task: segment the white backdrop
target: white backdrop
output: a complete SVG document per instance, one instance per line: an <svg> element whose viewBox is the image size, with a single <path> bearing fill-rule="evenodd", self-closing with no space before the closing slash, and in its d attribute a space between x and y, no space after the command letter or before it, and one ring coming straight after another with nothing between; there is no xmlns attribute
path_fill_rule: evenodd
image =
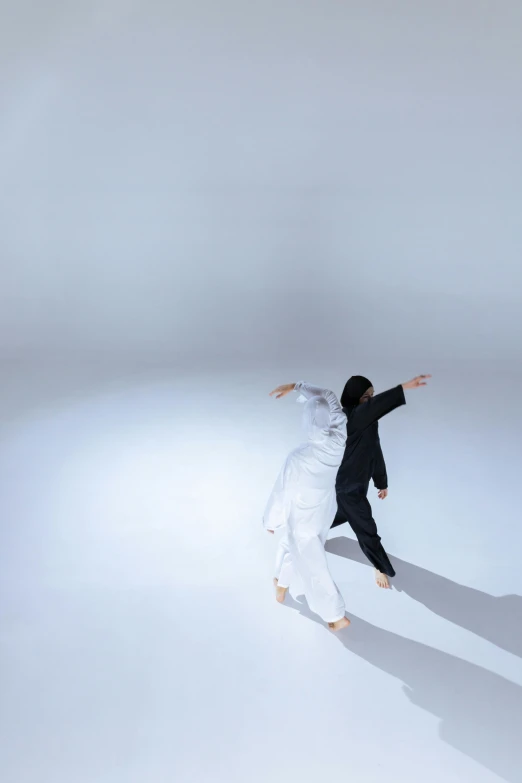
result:
<svg viewBox="0 0 522 783"><path fill-rule="evenodd" d="M107 0L86 4L3 0L0 31L1 73L0 174L1 343L2 353L72 355L147 356L191 366L212 360L229 365L272 361L275 356L319 358L362 346L362 352L416 360L511 363L520 361L520 329L522 8L515 0L500 3L450 2L320 2L312 0L253 3L201 0ZM302 316L313 307L312 323Z"/></svg>
<svg viewBox="0 0 522 783"><path fill-rule="evenodd" d="M329 780L394 781L520 783L519 716L522 712L520 526L517 495L520 476L522 283L522 6L517 2L290 2L111 0L87 3L0 2L0 499L0 750L6 783L204 783ZM303 378L340 390L350 373L367 374L379 390L424 371L435 374L430 387L408 395L408 405L383 422L381 434L390 477L390 498L375 508L382 536L397 565L397 591L378 592L348 532L338 528L328 546L330 564L353 619L352 634L342 645L298 606L276 607L270 588L274 541L259 531L260 514L282 459L299 437L298 410L267 398L271 386Z"/></svg>

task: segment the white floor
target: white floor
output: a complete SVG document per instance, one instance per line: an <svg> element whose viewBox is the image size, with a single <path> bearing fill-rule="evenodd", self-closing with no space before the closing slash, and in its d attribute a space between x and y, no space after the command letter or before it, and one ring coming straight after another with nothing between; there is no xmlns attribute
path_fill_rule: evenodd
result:
<svg viewBox="0 0 522 783"><path fill-rule="evenodd" d="M514 490L521 471L511 410L487 418L479 396L449 404L438 384L382 425L381 434L390 477L390 498L375 509L381 533L398 569L397 590L380 592L349 531L337 527L328 546L332 571L346 599L352 626L341 639L331 635L296 595L284 608L274 602L271 584L275 540L260 530L264 502L284 454L299 439L298 406L267 399L270 386L298 378L275 375L179 378L168 374L75 373L51 369L11 374L3 386L0 438L0 752L3 783L270 783L409 781L428 783L522 781L522 581L518 567L522 541Z"/></svg>

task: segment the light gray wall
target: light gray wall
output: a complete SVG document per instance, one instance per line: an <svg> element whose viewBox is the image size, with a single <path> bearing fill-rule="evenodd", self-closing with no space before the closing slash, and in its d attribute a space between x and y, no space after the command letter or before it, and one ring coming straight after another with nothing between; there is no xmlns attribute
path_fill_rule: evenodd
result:
<svg viewBox="0 0 522 783"><path fill-rule="evenodd" d="M371 2L320 0L245 2L230 0L105 0L89 4L3 0L0 30L0 264L0 348L2 355L156 356L196 365L212 361L234 364L358 353L419 364L419 370L455 360L461 365L488 360L516 366L521 357L522 137L522 5L518 0L478 3L467 0Z"/></svg>

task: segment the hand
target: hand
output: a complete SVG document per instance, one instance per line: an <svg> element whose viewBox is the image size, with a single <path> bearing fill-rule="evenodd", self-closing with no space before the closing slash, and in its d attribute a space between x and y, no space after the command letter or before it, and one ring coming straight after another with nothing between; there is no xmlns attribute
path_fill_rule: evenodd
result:
<svg viewBox="0 0 522 783"><path fill-rule="evenodd" d="M270 393L271 397L275 395L277 400L294 391L296 384L295 384L290 384L282 385L278 387Z"/></svg>
<svg viewBox="0 0 522 783"><path fill-rule="evenodd" d="M431 378L431 375L420 375L407 382L402 384L404 389L412 389L427 385L427 379Z"/></svg>
<svg viewBox="0 0 522 783"><path fill-rule="evenodd" d="M266 531L270 534L274 534L274 530L268 530Z"/></svg>
<svg viewBox="0 0 522 783"><path fill-rule="evenodd" d="M378 497L383 500L384 499L388 496L388 489L383 489L378 491Z"/></svg>

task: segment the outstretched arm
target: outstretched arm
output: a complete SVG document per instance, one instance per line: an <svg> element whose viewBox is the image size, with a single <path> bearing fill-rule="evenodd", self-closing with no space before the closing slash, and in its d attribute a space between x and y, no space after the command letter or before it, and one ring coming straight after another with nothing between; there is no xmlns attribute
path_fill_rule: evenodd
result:
<svg viewBox="0 0 522 783"><path fill-rule="evenodd" d="M340 427L345 428L346 419L341 406L337 397L331 390L309 384L305 382L299 382L294 384L288 384L280 386L270 393L270 396L276 396L276 399L280 399L293 391L299 392L305 399L310 399L314 397L321 397L325 399L328 405L330 414L330 428L333 429Z"/></svg>
<svg viewBox="0 0 522 783"><path fill-rule="evenodd" d="M350 426L357 430L362 430L397 408L407 403L406 402L403 386L398 386L378 394L354 408L350 416Z"/></svg>
<svg viewBox="0 0 522 783"><path fill-rule="evenodd" d="M412 389L427 385L427 379L431 377L430 375L422 375L416 377L412 380L374 396L366 402L359 405L354 409L351 415L351 425L357 429L363 429L382 418L385 415L406 403L404 391L408 389Z"/></svg>

